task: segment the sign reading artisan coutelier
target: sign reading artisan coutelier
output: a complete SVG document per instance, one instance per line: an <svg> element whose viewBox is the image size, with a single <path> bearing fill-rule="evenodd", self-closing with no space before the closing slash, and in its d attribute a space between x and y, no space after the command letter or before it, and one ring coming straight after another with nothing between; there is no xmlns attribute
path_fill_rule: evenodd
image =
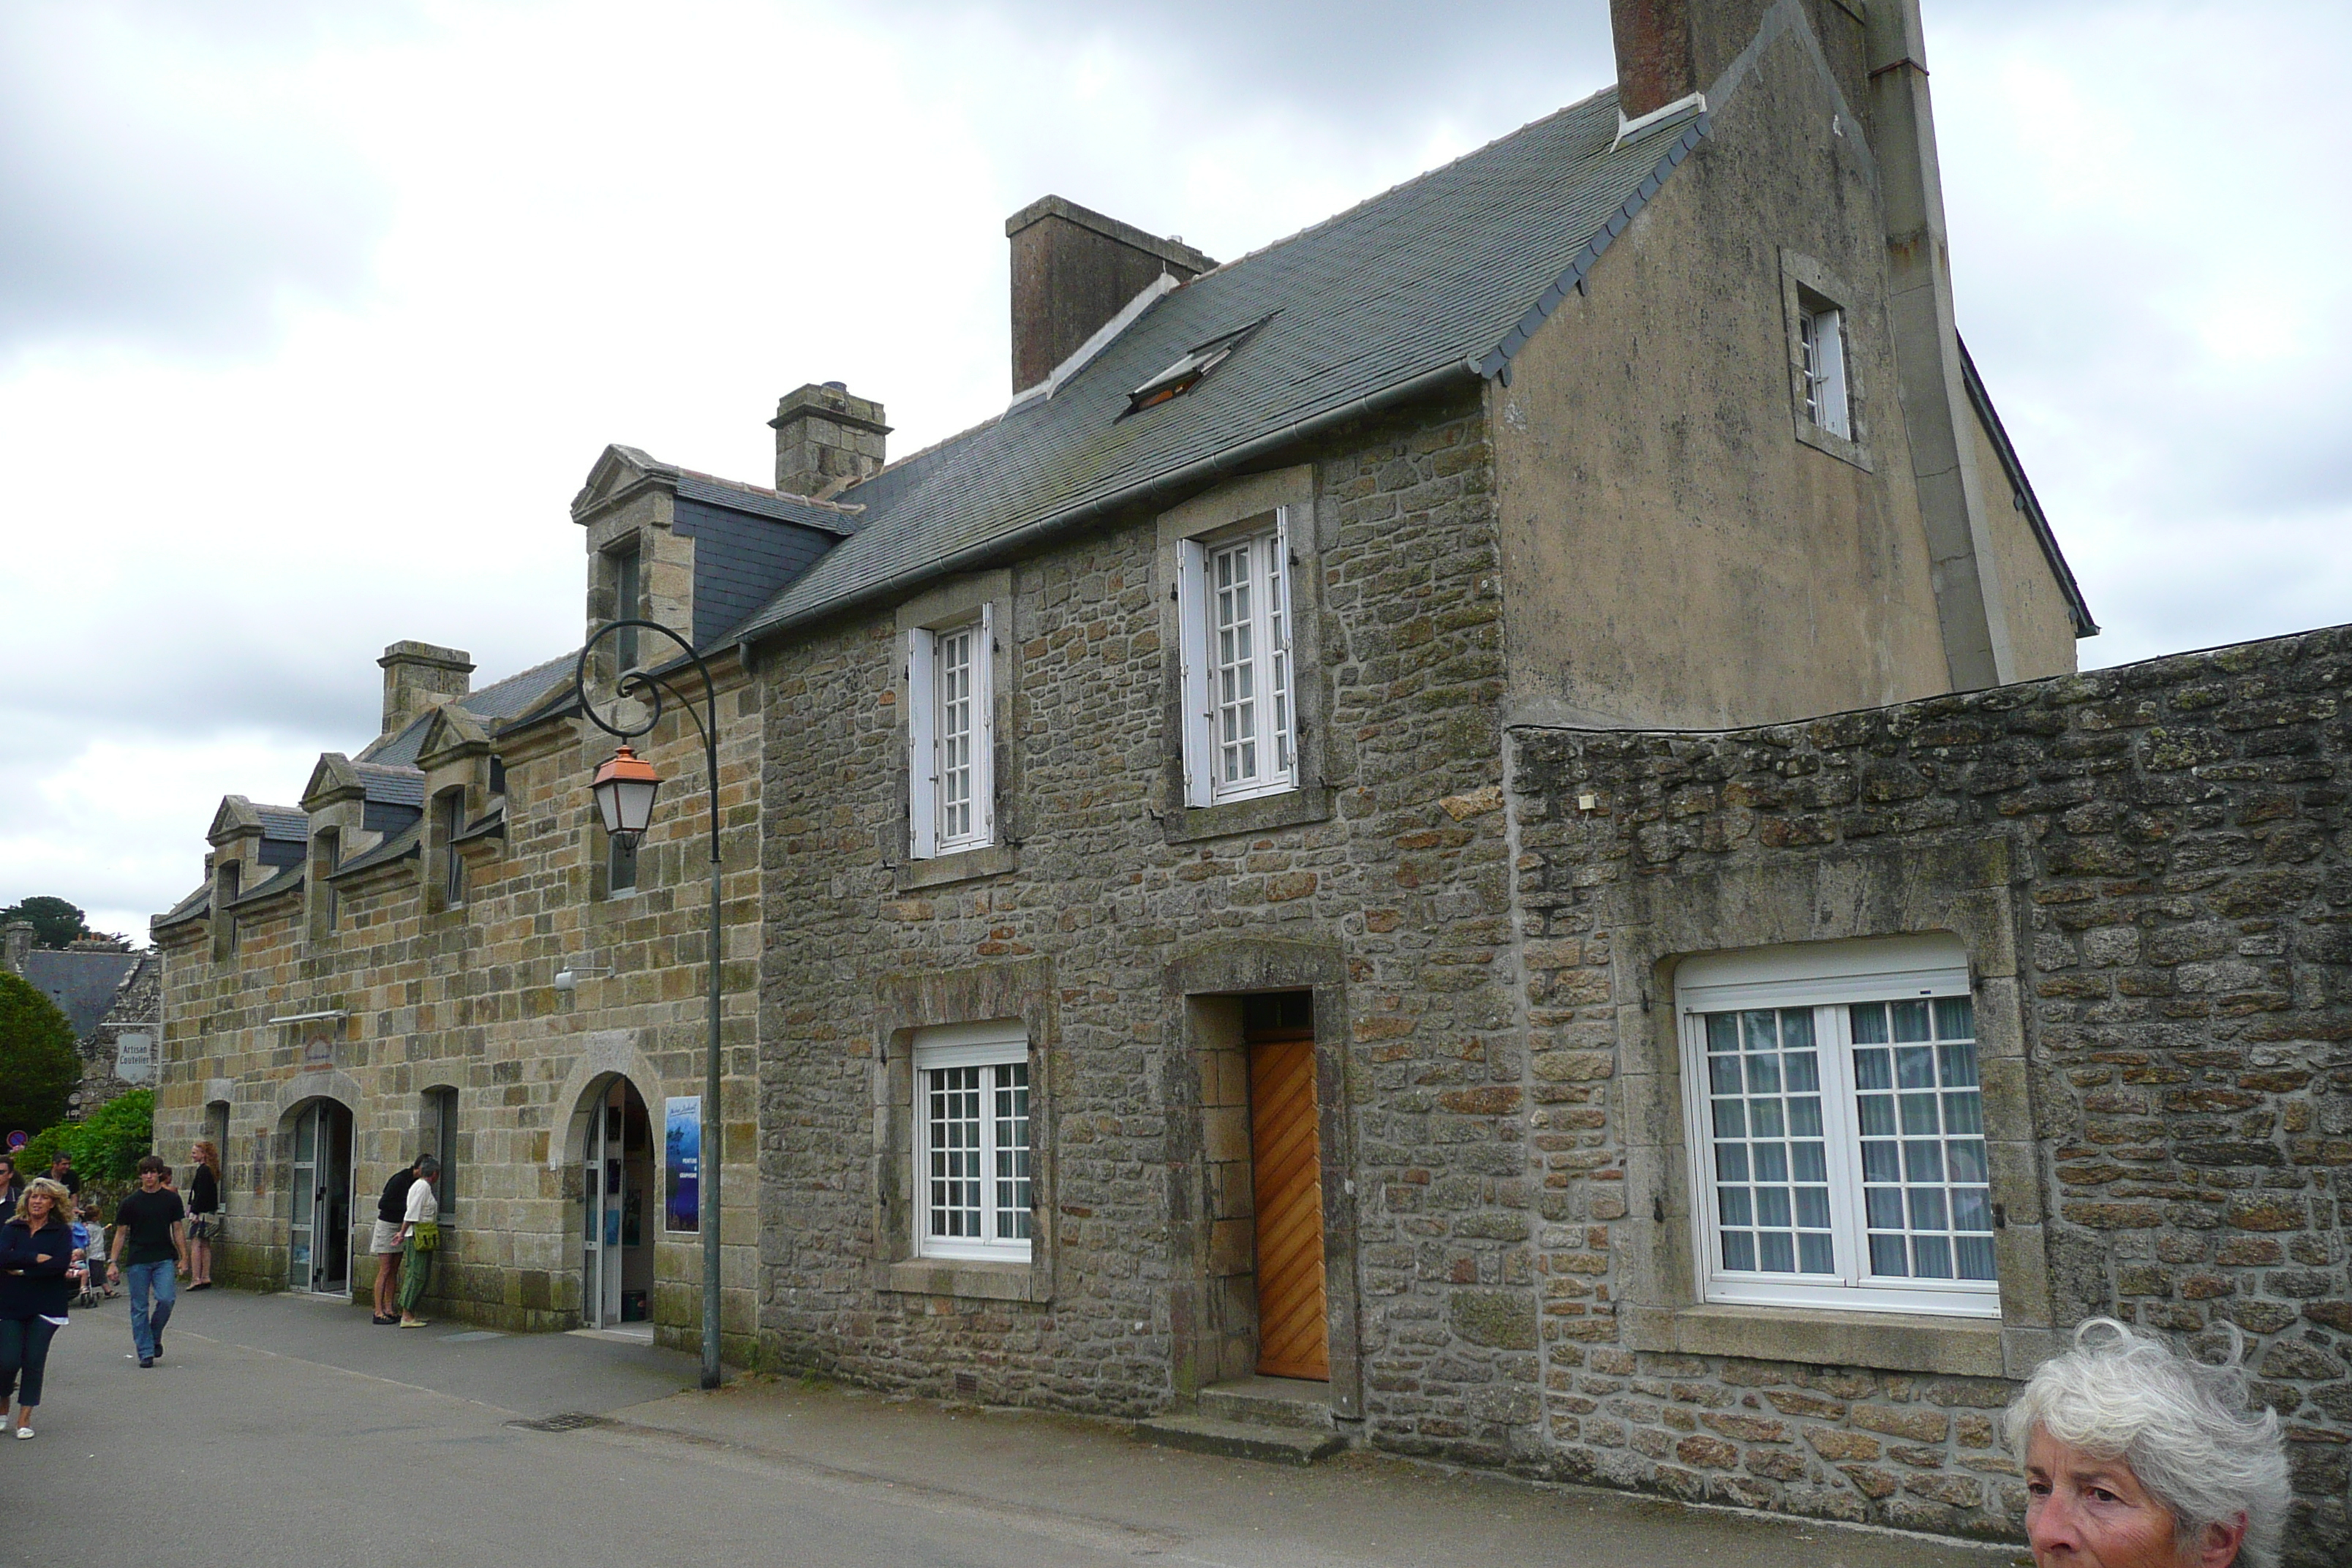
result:
<svg viewBox="0 0 2352 1568"><path fill-rule="evenodd" d="M143 1033L127 1033L118 1037L114 1068L115 1076L129 1083L146 1084L154 1081L155 1054L152 1036Z"/></svg>

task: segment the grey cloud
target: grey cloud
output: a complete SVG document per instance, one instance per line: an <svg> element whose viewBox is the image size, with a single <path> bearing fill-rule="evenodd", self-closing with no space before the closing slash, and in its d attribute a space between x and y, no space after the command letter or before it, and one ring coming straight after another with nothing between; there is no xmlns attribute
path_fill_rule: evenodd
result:
<svg viewBox="0 0 2352 1568"><path fill-rule="evenodd" d="M286 4L267 6L0 5L0 355L53 342L118 342L164 354L244 357L268 345L289 301L306 297L348 304L366 291L373 250L391 221L391 191L362 159L293 101L267 90L268 69L319 42L333 28L325 5Z"/></svg>

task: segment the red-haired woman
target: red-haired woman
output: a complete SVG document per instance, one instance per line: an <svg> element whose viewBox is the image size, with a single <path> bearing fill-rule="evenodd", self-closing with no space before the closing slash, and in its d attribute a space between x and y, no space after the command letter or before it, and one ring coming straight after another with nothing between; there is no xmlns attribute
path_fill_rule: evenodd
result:
<svg viewBox="0 0 2352 1568"><path fill-rule="evenodd" d="M218 1238L220 1221L221 1162L215 1144L207 1140L194 1142L191 1154L196 1163L188 1188L188 1260L192 1291L212 1289L211 1272L214 1245Z"/></svg>

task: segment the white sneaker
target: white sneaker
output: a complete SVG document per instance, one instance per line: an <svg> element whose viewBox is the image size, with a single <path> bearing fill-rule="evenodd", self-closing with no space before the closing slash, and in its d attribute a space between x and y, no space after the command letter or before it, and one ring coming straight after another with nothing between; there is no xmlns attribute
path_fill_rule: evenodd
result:
<svg viewBox="0 0 2352 1568"><path fill-rule="evenodd" d="M16 1429L15 1435L17 1439L32 1439L36 1435L34 1429L27 1426L19 1426Z"/></svg>

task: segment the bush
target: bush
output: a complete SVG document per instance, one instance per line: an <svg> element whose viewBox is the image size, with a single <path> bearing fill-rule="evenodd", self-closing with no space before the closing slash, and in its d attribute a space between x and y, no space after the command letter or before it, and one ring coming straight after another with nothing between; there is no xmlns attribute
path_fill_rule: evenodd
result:
<svg viewBox="0 0 2352 1568"><path fill-rule="evenodd" d="M153 1136L153 1090L142 1089L127 1092L99 1108L84 1121L53 1125L31 1140L16 1158L17 1169L27 1178L46 1174L59 1150L71 1155L76 1172L86 1181L126 1182L135 1178L137 1162L152 1151Z"/></svg>
<svg viewBox="0 0 2352 1568"><path fill-rule="evenodd" d="M104 1104L79 1123L69 1124L70 1148L77 1169L89 1178L121 1182L135 1178L138 1161L153 1151L154 1095L152 1089L142 1089L126 1092Z"/></svg>
<svg viewBox="0 0 2352 1568"><path fill-rule="evenodd" d="M70 1024L50 999L21 977L0 970L0 1136L10 1131L45 1128L63 1119L70 1095L80 1076L81 1066Z"/></svg>

